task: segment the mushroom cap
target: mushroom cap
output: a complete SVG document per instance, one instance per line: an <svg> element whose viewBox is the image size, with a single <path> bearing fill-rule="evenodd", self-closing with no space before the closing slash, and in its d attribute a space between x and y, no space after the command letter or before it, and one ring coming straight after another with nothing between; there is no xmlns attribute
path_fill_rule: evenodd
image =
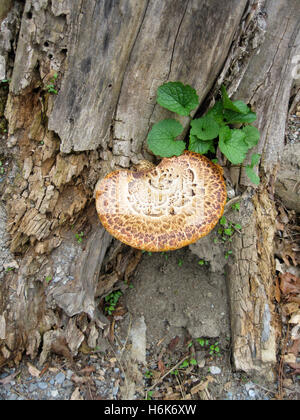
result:
<svg viewBox="0 0 300 420"><path fill-rule="evenodd" d="M190 244L209 233L214 227L223 213L227 195L222 168L204 156L186 150L181 156L169 158L164 158L156 167L144 169L139 171L123 170L118 170L109 174L97 184L95 192L96 202L96 208L101 222L110 234L126 244L139 249L155 252L174 250Z"/></svg>

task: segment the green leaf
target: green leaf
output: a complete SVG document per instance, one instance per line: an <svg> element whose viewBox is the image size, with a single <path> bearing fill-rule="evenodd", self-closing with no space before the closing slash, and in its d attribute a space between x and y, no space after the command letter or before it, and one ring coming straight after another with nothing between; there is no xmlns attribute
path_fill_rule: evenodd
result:
<svg viewBox="0 0 300 420"><path fill-rule="evenodd" d="M232 123L232 124L237 123L251 123L255 121L257 117L256 118L256 113L255 113L251 111L247 114L241 114L237 112L230 110L226 109L225 111L224 109L224 117L229 124Z"/></svg>
<svg viewBox="0 0 300 420"><path fill-rule="evenodd" d="M223 105L221 101L217 101L213 107L206 113L206 116L210 116L213 117L216 122L220 125L225 125L224 116L223 110L224 111Z"/></svg>
<svg viewBox="0 0 300 420"><path fill-rule="evenodd" d="M185 368L189 366L189 362L186 360L178 367L181 368Z"/></svg>
<svg viewBox="0 0 300 420"><path fill-rule="evenodd" d="M219 139L219 147L221 151L226 157L228 160L234 164L238 164L243 162L246 156L248 150L248 146L245 142L245 137L246 137L245 133L241 130L236 129L230 130L228 126L224 126L220 128Z"/></svg>
<svg viewBox="0 0 300 420"><path fill-rule="evenodd" d="M242 131L246 134L245 141L249 147L250 148L254 147L258 142L260 137L260 133L258 129L256 127L249 125L244 127L243 127Z"/></svg>
<svg viewBox="0 0 300 420"><path fill-rule="evenodd" d="M251 163L250 167L253 168L253 167L258 165L261 157L261 155L259 154L254 153L253 155L252 153L251 159Z"/></svg>
<svg viewBox="0 0 300 420"><path fill-rule="evenodd" d="M156 155L163 157L167 157L178 156L182 154L185 148L185 141L175 141L175 138L182 133L183 129L182 125L178 121L171 119L166 119L154 124L148 136L148 146L151 151Z"/></svg>
<svg viewBox="0 0 300 420"><path fill-rule="evenodd" d="M157 91L157 102L163 107L180 115L188 116L191 110L195 109L199 104L199 99L195 89L188 85L184 85L180 82L169 82L160 86Z"/></svg>
<svg viewBox="0 0 300 420"><path fill-rule="evenodd" d="M193 358L191 359L190 360L190 364L193 365L197 365L197 360Z"/></svg>
<svg viewBox="0 0 300 420"><path fill-rule="evenodd" d="M227 222L226 217L224 216L222 216L219 222L221 225L225 226Z"/></svg>
<svg viewBox="0 0 300 420"><path fill-rule="evenodd" d="M239 100L235 101L231 101L223 84L221 87L222 95L223 108L228 109L236 112L242 114L247 114L250 112L250 108L242 101Z"/></svg>
<svg viewBox="0 0 300 420"><path fill-rule="evenodd" d="M212 116L205 116L198 119L191 121L191 134L196 136L199 138L198 139L206 141L207 140L211 140L217 137L219 133L220 127L218 123L216 122Z"/></svg>
<svg viewBox="0 0 300 420"><path fill-rule="evenodd" d="M205 340L202 338L197 338L196 341L203 347L205 343Z"/></svg>
<svg viewBox="0 0 300 420"><path fill-rule="evenodd" d="M248 177L253 184L258 185L259 185L260 181L260 179L259 177L250 166L246 166L245 170Z"/></svg>
<svg viewBox="0 0 300 420"><path fill-rule="evenodd" d="M212 140L208 141L204 141L197 138L197 136L190 134L189 146L189 150L200 154L204 154L208 152L209 150L213 153L215 152L214 145Z"/></svg>

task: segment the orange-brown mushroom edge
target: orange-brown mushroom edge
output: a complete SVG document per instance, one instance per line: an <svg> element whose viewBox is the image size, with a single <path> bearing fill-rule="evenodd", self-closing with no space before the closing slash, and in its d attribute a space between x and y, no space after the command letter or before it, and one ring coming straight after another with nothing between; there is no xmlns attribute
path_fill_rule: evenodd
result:
<svg viewBox="0 0 300 420"><path fill-rule="evenodd" d="M155 167L138 171L124 170L119 170L109 174L97 184L95 192L96 202L96 208L101 222L109 233L124 243L138 249L155 252L174 250L190 244L209 233L217 223L223 213L227 195L222 168L204 156L186 150L181 156L169 158L165 158Z"/></svg>

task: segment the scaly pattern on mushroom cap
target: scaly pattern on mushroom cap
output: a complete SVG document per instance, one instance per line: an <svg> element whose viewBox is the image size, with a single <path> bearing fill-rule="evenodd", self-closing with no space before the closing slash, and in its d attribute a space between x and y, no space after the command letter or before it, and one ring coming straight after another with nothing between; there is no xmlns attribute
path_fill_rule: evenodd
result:
<svg viewBox="0 0 300 420"><path fill-rule="evenodd" d="M109 174L97 184L95 193L97 211L101 222L108 232L124 243L136 248L152 252L174 250L192 243L209 233L217 223L223 213L227 195L222 168L212 162L204 156L186 150L181 156L163 159L155 168L135 172L128 170L119 170Z"/></svg>

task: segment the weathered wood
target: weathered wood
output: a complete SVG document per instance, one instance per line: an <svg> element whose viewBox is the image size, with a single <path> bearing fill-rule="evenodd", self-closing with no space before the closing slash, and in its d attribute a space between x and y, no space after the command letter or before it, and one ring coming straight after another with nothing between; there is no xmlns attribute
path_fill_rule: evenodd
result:
<svg viewBox="0 0 300 420"><path fill-rule="evenodd" d="M166 80L179 80L191 84L198 90L201 101L205 96L221 68L247 2L243 1L231 0L219 7L219 1L177 0L160 2L151 0L149 1L97 2L80 2L70 15L71 31L68 51L69 57L69 65L49 122L49 128L57 132L61 139L61 151L65 152L96 149L99 144L105 149L110 146L118 164L129 167L130 159L137 161L136 155L140 153L151 124L168 114L160 107L156 107L156 87ZM189 121L185 118L185 127Z"/></svg>
<svg viewBox="0 0 300 420"><path fill-rule="evenodd" d="M290 95L293 83L293 57L300 53L300 8L298 0L279 1L275 2L268 0L265 5L264 12L267 18L267 26L265 34L265 39L256 55L251 60L235 95L249 103L257 113L258 118L255 124L260 129L261 137L256 151L262 155L260 166L261 170L269 177L277 166L285 143L285 131ZM243 172L241 182L245 184L245 176Z"/></svg>
<svg viewBox="0 0 300 420"><path fill-rule="evenodd" d="M251 192L245 196L245 231L243 237L237 236L233 243L235 257L234 264L228 266L227 277L231 311L233 358L236 369L265 372L276 361L276 341L274 309L272 303L272 285L274 269L272 250L274 211L272 199L268 194L269 181L275 170L283 143L285 119L292 80L291 60L299 43L299 8L296 0L261 1L177 0L93 0L73 2L66 0L26 0L19 37L11 45L17 45L17 49L4 50L5 72L12 76L6 110L8 124L7 155L12 161L10 175L0 189L7 204L7 216L3 213L1 232L6 224L11 238L10 248L4 243L3 259L7 257L16 269L2 273L3 279L0 284L0 365L11 358L18 362L24 351L34 358L43 344L42 363L51 348L57 348L63 342L69 346L64 354L75 354L84 337L76 323L82 312L84 316L83 331L91 331L88 342L95 343L95 325L102 328L93 299L101 288L97 288L97 281L105 251L111 241L98 224L93 213L93 190L98 179L116 166L127 167L144 157L152 158L145 144L147 134L153 123L171 114L155 104L156 87L166 80L180 80L196 87L201 102L224 82L229 85L229 91L254 106L259 116L257 124L263 135L256 151L262 153L261 171L262 185L255 195ZM56 72L58 96L49 93L47 87ZM248 181L235 166L237 183L247 185ZM85 230L84 244L77 243L75 234ZM183 124L187 127L189 120L182 117ZM17 21L11 34L17 34ZM14 68L11 64L15 52Z"/></svg>
<svg viewBox="0 0 300 420"><path fill-rule="evenodd" d="M274 241L276 212L273 198L274 184L270 188L269 183L273 182L284 146L286 118L288 112L289 98L293 82L292 71L292 58L299 51L300 31L300 7L296 0L274 2L266 1L264 10L267 26L264 41L249 63L234 97L247 101L256 110L258 118L255 124L260 130L261 138L255 152L261 153L260 172L262 183L254 196L246 218L246 226L242 238L236 237L233 242L233 251L236 255L235 264L228 266L228 281L230 298L233 353L233 359L236 369L248 371L256 370L272 374L269 368L276 364L278 329L273 301L273 292L275 271L274 254ZM243 185L250 184L243 170L238 183Z"/></svg>

